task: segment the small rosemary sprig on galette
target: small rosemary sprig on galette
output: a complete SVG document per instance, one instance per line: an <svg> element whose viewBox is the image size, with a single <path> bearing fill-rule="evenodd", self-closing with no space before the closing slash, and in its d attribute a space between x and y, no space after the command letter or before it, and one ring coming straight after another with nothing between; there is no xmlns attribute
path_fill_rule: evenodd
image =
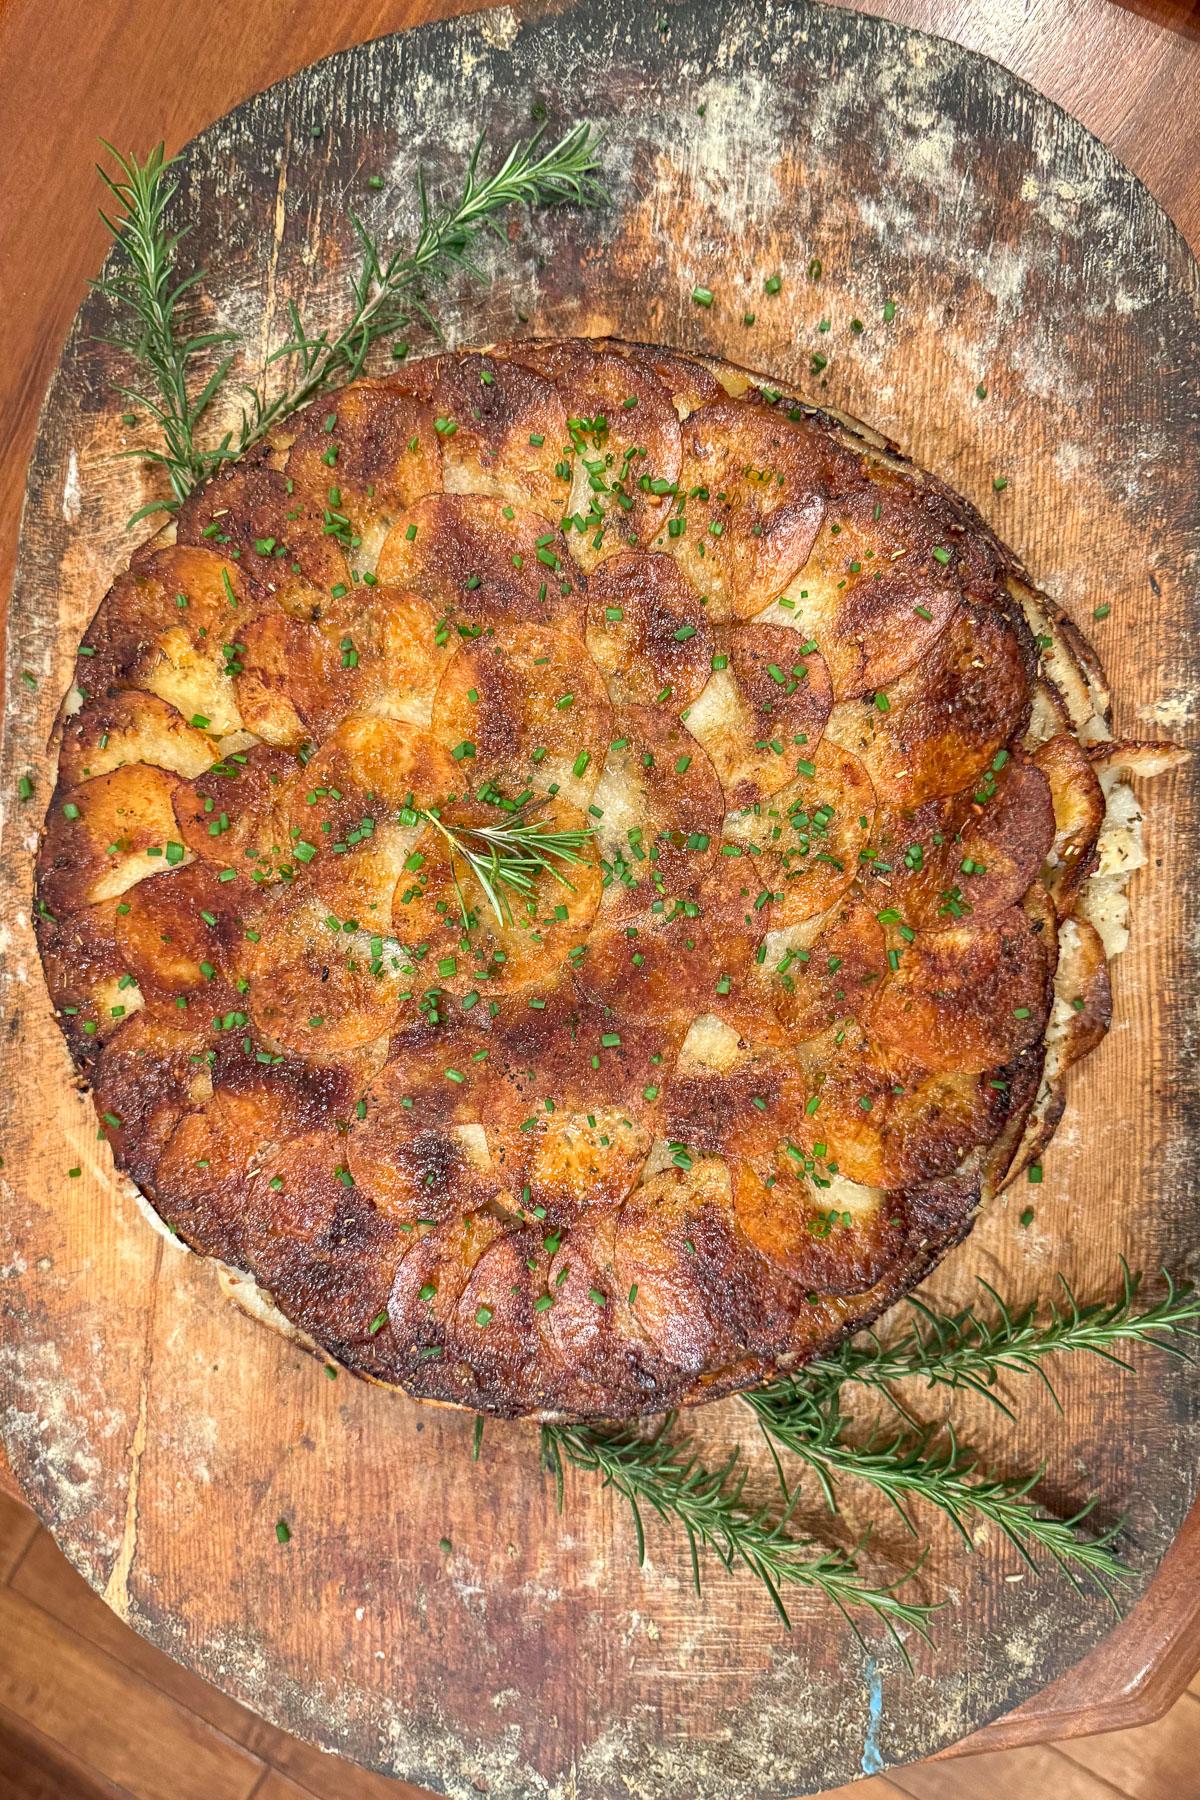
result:
<svg viewBox="0 0 1200 1800"><path fill-rule="evenodd" d="M446 823L434 809L407 809L401 814L401 823L414 824L421 818L440 833L449 847L453 877L465 927L469 927L472 916L458 876L457 860L461 859L486 898L501 927L513 924L512 897L528 900L535 896L537 875L547 873L564 888L575 891L562 867L583 866L589 859L584 853L593 836L591 828L555 830L547 820L522 821L475 827Z"/></svg>
<svg viewBox="0 0 1200 1800"><path fill-rule="evenodd" d="M130 405L148 414L162 433L162 444L136 447L124 454L159 466L167 476L171 493L146 503L130 517L129 526L158 512L174 512L193 488L262 439L275 425L319 393L357 378L373 345L417 326L441 335L428 290L459 271L481 282L489 277L473 258L485 231L503 237L500 216L513 206L603 205L607 197L600 180L596 138L589 124L578 124L546 148L543 130L513 142L490 173L480 171L485 138L477 140L456 199L434 204L418 170L419 225L414 241L398 247L384 244L353 211L349 216L362 251L362 262L351 280L350 307L343 322L314 329L294 300L288 302L289 337L269 355L262 379L242 387L241 426L207 447L197 437L204 418L233 375L238 335L230 330L194 331L188 314L205 270L179 275L178 248L188 229L169 231L165 219L179 186L171 175L180 158L167 158L161 143L142 161L105 143L117 171L98 170L119 211L100 213L120 252L109 275L92 284L113 303L114 324L102 341L122 351L139 367L140 382L113 384ZM265 379L273 365L284 365L287 378L276 390ZM215 349L223 352L203 380L197 369Z"/></svg>

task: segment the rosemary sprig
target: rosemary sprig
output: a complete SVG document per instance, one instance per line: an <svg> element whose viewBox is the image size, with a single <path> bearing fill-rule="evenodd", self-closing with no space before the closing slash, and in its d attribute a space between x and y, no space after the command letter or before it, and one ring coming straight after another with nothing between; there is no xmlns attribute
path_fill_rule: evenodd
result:
<svg viewBox="0 0 1200 1800"><path fill-rule="evenodd" d="M1075 1350L1095 1355L1128 1370L1132 1365L1115 1351L1119 1343L1147 1342L1181 1360L1190 1356L1184 1340L1200 1340L1200 1294L1188 1283L1177 1284L1164 1269L1165 1294L1152 1304L1138 1305L1143 1280L1121 1259L1121 1292L1114 1301L1080 1303L1063 1275L1057 1277L1059 1293L1017 1309L1009 1307L993 1287L979 1278L995 1312L971 1306L946 1310L909 1295L907 1303L917 1316L911 1330L887 1343L873 1333L862 1333L835 1352L806 1366L802 1380L810 1392L828 1394L847 1380L874 1388L911 1421L903 1401L890 1391L890 1384L912 1378L934 1386L973 1390L1011 1418L1013 1413L995 1387L1002 1373L1036 1375L1058 1406L1058 1397L1043 1363L1050 1356Z"/></svg>
<svg viewBox="0 0 1200 1800"><path fill-rule="evenodd" d="M742 1496L748 1470L736 1448L718 1468L707 1468L691 1450L689 1438L672 1439L670 1415L651 1438L629 1428L591 1428L551 1424L542 1427L542 1461L556 1479L562 1508L564 1464L601 1476L604 1485L614 1487L629 1504L636 1532L639 1562L644 1562L646 1545L643 1507L650 1507L664 1522L681 1527L688 1541L695 1589L701 1593L700 1550L710 1550L728 1571L740 1562L764 1585L784 1626L791 1628L782 1590L803 1585L817 1590L836 1606L859 1636L855 1613L869 1612L881 1621L907 1661L909 1657L899 1628L906 1627L927 1638L932 1606L899 1598L897 1591L916 1571L909 1569L893 1583L877 1583L861 1572L855 1556L792 1534L787 1527L798 1495L790 1495L781 1514L773 1517L744 1503Z"/></svg>
<svg viewBox="0 0 1200 1800"><path fill-rule="evenodd" d="M471 255L486 229L503 236L498 216L512 205L601 205L607 197L598 177L597 141L590 126L581 123L545 149L542 130L511 145L491 174L481 174L482 135L469 160L461 191L452 205L432 205L421 172L418 176L420 223L415 243L402 249L387 249L350 213L364 258L351 283L351 308L344 324L315 331L306 326L296 302L289 302L289 337L268 357L268 366L288 362L290 379L272 396L264 382L246 387L240 431L207 448L196 442L197 427L231 373L235 351L222 355L193 398L191 391L194 359L237 338L231 331L189 332L184 316L206 271L177 275L177 250L187 231L169 232L164 217L178 189L170 174L179 158L166 158L161 144L141 162L106 145L119 173L98 172L120 209L116 217L100 214L123 255L111 277L93 284L117 306L118 327L105 341L122 350L146 371L142 388L118 384L116 390L151 416L162 431L162 447L145 446L125 453L162 466L170 482L170 495L139 508L128 524L160 511L172 511L224 461L245 452L284 417L326 388L357 377L373 344L420 322L441 336L427 297L430 286L459 270L480 281L488 279Z"/></svg>
<svg viewBox="0 0 1200 1800"><path fill-rule="evenodd" d="M431 281L445 281L456 268L483 283L488 279L471 255L485 229L504 237L496 216L510 205L536 206L568 203L596 208L608 198L598 178L597 142L588 124L576 125L548 149L542 149L544 127L527 140L517 140L491 175L481 175L479 165L485 139L481 134L470 157L461 192L452 206L431 206L422 170L417 174L421 229L412 248L386 253L353 212L349 215L363 250L363 263L353 280L351 316L339 332L308 332L293 301L289 306L292 335L267 361L294 359L297 373L291 385L270 400L261 387L253 389L239 450L254 442L277 422L331 383L352 380L360 373L371 345L421 321L438 336L442 335L425 297Z"/></svg>
<svg viewBox="0 0 1200 1800"><path fill-rule="evenodd" d="M176 274L177 249L186 232L168 233L163 219L178 186L168 178L179 158L165 158L161 143L142 163L133 155L123 156L110 144L101 140L118 167L116 177L97 165L99 175L121 210L115 219L102 209L101 216L124 256L111 276L90 284L114 303L117 315L113 335L98 339L124 352L144 369L148 380L142 388L116 384L116 391L154 418L163 433L163 448L142 447L124 454L161 465L170 481L172 499L148 503L130 517L129 526L152 513L177 506L198 482L208 477L229 452L229 437L213 450L202 450L195 442L195 430L228 374L234 355L223 355L194 398L189 393L191 364L202 353L234 340L232 331L188 333L181 321L185 302L206 275L202 269L180 279Z"/></svg>
<svg viewBox="0 0 1200 1800"><path fill-rule="evenodd" d="M785 1381L743 1396L772 1447L789 1452L814 1470L831 1511L838 1511L835 1479L847 1475L867 1483L888 1498L910 1532L918 1534L909 1506L917 1500L939 1509L950 1519L970 1549L975 1547L967 1522L974 1517L995 1524L1033 1570L1039 1553L1049 1556L1080 1591L1085 1576L1116 1606L1112 1588L1130 1575L1111 1550L1119 1525L1095 1537L1079 1536L1078 1528L1094 1509L1094 1500L1066 1519L1048 1512L1030 1497L1044 1470L1009 1480L981 1470L977 1456L962 1447L951 1424L898 1430L890 1435L876 1422L862 1442L849 1441L845 1435L849 1422L834 1398L813 1396L800 1381Z"/></svg>
<svg viewBox="0 0 1200 1800"><path fill-rule="evenodd" d="M447 825L433 809L405 809L403 822L414 823L421 817L436 828L449 845L452 871L464 926L470 925L470 914L458 875L455 859L460 856L485 895L500 925L512 924L510 893L526 899L534 893L536 875L545 870L561 885L574 893L573 885L558 865L583 866L589 859L582 853L593 835L591 828L555 832L544 820L473 827Z"/></svg>

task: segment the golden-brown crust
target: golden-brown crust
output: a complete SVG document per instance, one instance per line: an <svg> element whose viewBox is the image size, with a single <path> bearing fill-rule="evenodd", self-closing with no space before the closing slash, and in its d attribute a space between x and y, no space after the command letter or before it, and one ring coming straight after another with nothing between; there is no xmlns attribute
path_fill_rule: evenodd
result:
<svg viewBox="0 0 1200 1800"><path fill-rule="evenodd" d="M354 1371L424 1396L499 1412L621 1417L715 1397L799 1362L876 1315L968 1230L979 1201L1055 1122L1060 1072L1102 1036L1111 1009L1104 944L1077 906L1096 860L1106 793L1080 738L1103 679L1059 619L1050 669L1034 636L1052 616L969 506L874 438L722 365L610 340L522 343L438 356L316 402L184 503L173 543L139 550L91 623L61 730L59 780L38 857L38 933L51 995L116 1157L191 1246L250 1272L295 1326ZM427 812L465 828L512 815L592 837L566 889L544 870L502 921Z"/></svg>

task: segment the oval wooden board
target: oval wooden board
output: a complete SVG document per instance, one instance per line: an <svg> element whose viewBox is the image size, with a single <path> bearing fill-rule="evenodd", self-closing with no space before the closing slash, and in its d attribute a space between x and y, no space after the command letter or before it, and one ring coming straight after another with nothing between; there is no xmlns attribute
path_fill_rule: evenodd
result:
<svg viewBox="0 0 1200 1800"><path fill-rule="evenodd" d="M925 1585L955 1598L910 1676L880 1643L865 1652L836 1617L798 1596L789 1637L750 1578L713 1569L702 1601L692 1595L682 1545L654 1527L643 1572L617 1499L571 1478L562 1519L538 1466L535 1428L492 1426L473 1466L470 1420L339 1379L223 1301L213 1269L157 1236L113 1173L50 1016L28 930L29 851L51 776L43 746L81 628L130 547L122 521L140 498L134 466L113 459L123 437L95 298L83 306L48 395L29 487L11 618L2 794L33 770L37 803L8 806L4 827L6 1240L1 1288L3 1430L17 1476L73 1561L139 1631L276 1721L346 1755L455 1795L770 1796L808 1792L938 1749L1016 1703L1082 1656L1111 1621L1104 1604L1047 1573L1034 1580L993 1535L973 1558L936 1530ZM364 45L300 73L201 133L183 158L181 216L196 223L187 252L209 266L214 321L244 330L252 363L283 333L289 294L314 318L337 318L352 250L347 207L406 239L418 157L436 184L454 173L483 121L496 139L527 127L532 106L607 123L614 206L604 217L559 213L520 228L490 289L453 290L445 313L454 341L600 330L701 349L774 372L878 425L976 502L1081 621L1112 604L1096 634L1114 680L1118 733L1187 732L1197 694L1197 272L1176 233L1137 183L1079 126L994 65L945 44L837 10L716 0L658 10L637 0L592 2L556 15L499 11ZM977 1273L1026 1298L1062 1270L1087 1294L1112 1289L1118 1257L1185 1270L1194 1238L1196 891L1197 778L1189 771L1149 795L1150 866L1135 881L1136 938L1119 966L1113 1034L1079 1074L1041 1186L1003 1198L939 1275L938 1290L966 1299ZM1133 1377L1102 1363L1067 1370L1065 1419L1026 1391L1018 1427L965 1413L965 1429L1002 1467L1047 1458L1046 1500L1064 1506L1096 1485L1106 1520L1128 1510L1137 1594L1177 1530L1194 1493L1200 1375L1148 1357ZM730 1402L695 1418L705 1444L751 1437L746 1413ZM912 1545L885 1519L876 1542L884 1566L903 1567ZM710 312L689 302L697 282L716 291ZM847 1489L852 1528L872 1516Z"/></svg>

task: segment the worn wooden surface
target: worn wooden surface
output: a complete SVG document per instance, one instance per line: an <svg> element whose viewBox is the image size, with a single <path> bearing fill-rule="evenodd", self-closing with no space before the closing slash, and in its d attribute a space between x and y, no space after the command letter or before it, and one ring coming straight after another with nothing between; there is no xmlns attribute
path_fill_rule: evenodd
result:
<svg viewBox="0 0 1200 1800"><path fill-rule="evenodd" d="M326 1755L274 1728L171 1660L121 1623L68 1564L26 1508L0 1494L0 1617L6 1628L5 1650L0 1653L0 1800L212 1800L232 1793L239 1800L417 1800L420 1792ZM835 1791L835 1800L1057 1800L1193 1800L1200 1791L1200 1684L1200 1677L1157 1725L1100 1737L906 1766Z"/></svg>
<svg viewBox="0 0 1200 1800"><path fill-rule="evenodd" d="M1115 682L1119 731L1186 730L1194 708L1196 274L1186 250L1141 189L1078 127L990 65L842 14L729 6L668 8L665 36L647 7L598 9L543 25L505 13L355 52L254 103L192 147L185 198L221 315L257 331L293 288L323 303L342 274L345 198L405 223L414 153L444 171L480 116L510 128L540 95L567 112L613 113L615 215L603 224L557 217L523 236L495 288L451 310L456 336L500 336L526 311L534 329L614 329L720 352L803 380L815 352L829 359L814 391L878 423L977 501L1077 617L1113 605L1097 634ZM288 1727L447 1791L792 1794L937 1749L1046 1684L1105 1631L1105 1612L1047 1577L1034 1585L993 1542L972 1561L938 1537L928 1578L960 1600L911 1678L884 1654L868 1660L814 1608L785 1639L749 1584L716 1580L697 1604L674 1547L660 1535L640 1576L610 1499L574 1482L559 1523L527 1429L493 1430L478 1468L466 1461L467 1423L339 1382L221 1306L210 1270L155 1238L104 1165L41 996L23 914L30 816L6 817L10 1002L3 1364L6 1435L18 1476L77 1564L145 1634ZM1017 1223L1027 1192L1003 1201L943 1273L942 1290L964 1295L977 1270L1028 1293L1060 1266L1087 1291L1110 1285L1116 1252L1187 1266L1194 1218L1183 1047L1195 985L1187 879L1195 781L1180 777L1151 796L1151 867L1139 881L1136 945L1119 968L1117 1029L1079 1079L1028 1230ZM42 426L11 619L3 793L38 759L72 643L126 546L119 526L132 500L98 354L80 330L67 348ZM1023 1412L1023 1452L1049 1458L1047 1497L1066 1500L1097 1479L1109 1512L1132 1511L1131 1551L1145 1579L1186 1512L1196 1455L1193 1378L1152 1364L1137 1381L1100 1367L1073 1371L1065 1424L1031 1398ZM974 1433L1002 1462L1018 1454L1013 1436L980 1419ZM714 1439L737 1426L728 1406L701 1423ZM718 291L711 314L688 304L696 280ZM779 267L784 292L766 301L761 277ZM885 1527L883 1553L902 1558L905 1543ZM273 1536L281 1513L294 1529L286 1549Z"/></svg>

